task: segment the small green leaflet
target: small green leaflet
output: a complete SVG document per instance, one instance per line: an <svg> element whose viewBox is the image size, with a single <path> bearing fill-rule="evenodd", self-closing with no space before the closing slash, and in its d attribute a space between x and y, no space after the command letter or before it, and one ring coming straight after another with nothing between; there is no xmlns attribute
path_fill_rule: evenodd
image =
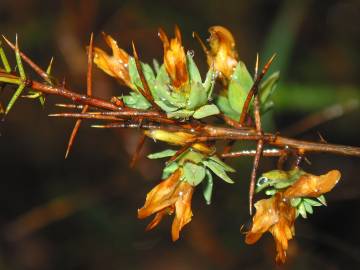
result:
<svg viewBox="0 0 360 270"><path fill-rule="evenodd" d="M236 67L229 85L228 92L228 97L231 108L237 112L237 113L241 113L248 93L251 88L253 84L253 80L244 63L240 61Z"/></svg>
<svg viewBox="0 0 360 270"><path fill-rule="evenodd" d="M235 182L226 174L226 172L222 166L216 162L212 160L207 160L209 161L203 161L203 164L215 173L215 174L226 182L232 184Z"/></svg>
<svg viewBox="0 0 360 270"><path fill-rule="evenodd" d="M168 149L158 152L150 154L147 157L150 159L156 159L168 157L173 156L176 152L176 150Z"/></svg>
<svg viewBox="0 0 360 270"><path fill-rule="evenodd" d="M196 186L202 182L205 177L205 169L203 166L191 163L192 162L186 162L183 167L185 181L186 181L193 186Z"/></svg>
<svg viewBox="0 0 360 270"><path fill-rule="evenodd" d="M260 97L260 101L262 105L270 98L275 89L280 76L280 72L276 72L272 74L260 85L259 90Z"/></svg>
<svg viewBox="0 0 360 270"><path fill-rule="evenodd" d="M135 59L132 57L129 58L128 66L130 78L131 82L137 87L141 87L143 90L143 86L137 69ZM155 81L155 75L150 65L143 63L141 63L141 67L144 74L146 80L150 88L151 92L153 92L154 85Z"/></svg>
<svg viewBox="0 0 360 270"><path fill-rule="evenodd" d="M191 82L200 83L202 82L200 73L196 65L190 52L188 52L186 57L187 61L187 67L189 74Z"/></svg>
<svg viewBox="0 0 360 270"><path fill-rule="evenodd" d="M205 105L196 110L193 116L195 119L199 119L207 117L213 115L219 114L220 112L218 108L215 104L207 104L209 105Z"/></svg>
<svg viewBox="0 0 360 270"><path fill-rule="evenodd" d="M232 108L230 105L228 98L222 95L218 95L220 96L217 96L216 103L221 112L222 112L227 116L233 119L234 120L238 121L240 117L240 113L239 113L232 109Z"/></svg>
<svg viewBox="0 0 360 270"><path fill-rule="evenodd" d="M189 111L191 110L182 109L184 110L180 110L173 112L168 112L167 115L169 118L182 119L187 119L191 117L193 115L194 111Z"/></svg>
<svg viewBox="0 0 360 270"><path fill-rule="evenodd" d="M140 94L136 92L130 92L130 95L124 96L122 98L125 104L129 107L137 109L145 110L151 107L150 103Z"/></svg>
<svg viewBox="0 0 360 270"><path fill-rule="evenodd" d="M173 162L171 163L163 169L162 178L162 179L166 179L167 178L179 168L179 165L175 162Z"/></svg>
<svg viewBox="0 0 360 270"><path fill-rule="evenodd" d="M194 110L206 104L208 100L206 91L205 90L202 84L198 82L194 83L191 83L191 89L187 104L186 108L189 110Z"/></svg>
<svg viewBox="0 0 360 270"><path fill-rule="evenodd" d="M228 165L215 155L211 156L208 158L214 161L223 167L224 170L228 172L235 172L235 169L234 169Z"/></svg>
<svg viewBox="0 0 360 270"><path fill-rule="evenodd" d="M213 178L211 173L207 168L206 170L206 180L208 181L203 181L204 185L203 191L203 195L207 204L211 204L211 201L213 189Z"/></svg>

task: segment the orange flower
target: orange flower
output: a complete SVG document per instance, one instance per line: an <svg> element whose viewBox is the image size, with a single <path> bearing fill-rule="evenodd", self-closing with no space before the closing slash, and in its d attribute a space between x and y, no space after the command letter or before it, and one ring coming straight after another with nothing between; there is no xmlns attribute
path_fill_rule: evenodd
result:
<svg viewBox="0 0 360 270"><path fill-rule="evenodd" d="M286 258L286 253L288 246L288 240L292 239L295 233L294 223L296 216L296 211L287 200L283 200L283 196L282 193L277 193L276 195L268 199L259 200L255 205L256 213L253 219L251 230L246 235L245 242L248 244L253 244L258 241L265 232L268 231L272 234L276 243L276 248L277 252L276 259L276 263L284 263Z"/></svg>
<svg viewBox="0 0 360 270"><path fill-rule="evenodd" d="M165 32L160 28L159 31L159 37L163 43L164 51L164 62L166 70L172 81L173 85L176 89L180 88L183 84L187 83L188 79L188 75L186 63L186 57L184 49L182 43L181 34L179 28L175 25L175 38L171 39L170 42Z"/></svg>
<svg viewBox="0 0 360 270"><path fill-rule="evenodd" d="M164 216L167 214L171 215L175 212L175 216L172 225L172 240L175 241L179 238L179 233L184 226L191 221L192 214L191 207L191 201L194 189L195 188L185 181L179 181L182 173L181 170L176 170L170 177L163 181L151 190L147 195L144 206L138 210L138 218L142 219L156 213L155 217L146 228L146 230L150 230L157 226Z"/></svg>
<svg viewBox="0 0 360 270"><path fill-rule="evenodd" d="M215 70L220 72L219 77L229 80L238 62L237 57L238 59L237 53L235 49L235 42L231 32L227 29L221 26L214 26L209 28L210 36L209 40L210 46L210 51L208 52L207 59L209 66L214 66Z"/></svg>
<svg viewBox="0 0 360 270"><path fill-rule="evenodd" d="M291 186L283 193L286 198L307 197L317 197L332 190L333 188L338 182L340 180L341 174L338 170L332 170L326 174L318 176L314 175L308 173L303 175Z"/></svg>
<svg viewBox="0 0 360 270"><path fill-rule="evenodd" d="M276 248L277 252L276 261L278 263L284 263L286 258L286 253L288 246L288 241L295 235L294 223L296 216L296 208L291 206L290 199L305 197L317 197L332 190L340 179L341 173L335 169L325 174L318 176L307 173L300 176L298 180L284 191L278 192L271 198L258 201L255 205L256 211L250 231L246 233L245 243L252 244L258 241L263 234L268 231L272 234L276 243Z"/></svg>
<svg viewBox="0 0 360 270"><path fill-rule="evenodd" d="M118 79L122 83L126 85L131 88L133 88L130 78L128 68L129 56L123 49L119 48L116 41L109 35L103 34L104 39L108 46L112 49L113 54L114 55L110 56L100 48L94 48L94 63L107 74Z"/></svg>

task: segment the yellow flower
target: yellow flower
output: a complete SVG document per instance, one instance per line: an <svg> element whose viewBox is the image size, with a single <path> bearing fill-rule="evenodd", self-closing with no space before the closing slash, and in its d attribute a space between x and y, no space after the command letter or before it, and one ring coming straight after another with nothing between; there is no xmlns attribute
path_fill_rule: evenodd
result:
<svg viewBox="0 0 360 270"><path fill-rule="evenodd" d="M146 230L150 230L157 226L164 216L167 214L172 215L175 211L175 216L172 224L172 228L171 232L173 241L178 240L181 229L188 223L191 221L192 216L191 205L191 201L194 189L195 188L185 181L179 181L182 173L180 169L173 173L170 177L163 181L152 189L147 195L144 206L138 210L138 218L142 219L156 213L154 218L146 228Z"/></svg>
<svg viewBox="0 0 360 270"><path fill-rule="evenodd" d="M210 36L209 40L210 46L210 50L207 55L207 60L210 67L213 66L215 70L219 72L219 76L224 79L229 80L238 62L238 57L237 53L235 49L235 41L230 31L222 26L214 26L209 28Z"/></svg>
<svg viewBox="0 0 360 270"><path fill-rule="evenodd" d="M165 32L160 28L159 31L159 36L163 44L164 50L164 62L166 70L171 79L173 85L175 89L179 89L183 85L188 82L188 75L186 63L186 57L184 49L182 43L181 34L179 28L175 25L175 38L171 39L170 42Z"/></svg>
<svg viewBox="0 0 360 270"><path fill-rule="evenodd" d="M256 210L251 229L246 235L245 242L248 244L253 244L258 241L265 232L268 231L273 235L276 245L277 254L276 259L276 263L284 263L286 258L286 253L288 246L288 240L292 239L295 233L294 223L296 216L296 211L287 200L283 200L282 193L278 193L269 199L265 199L258 201L255 205Z"/></svg>
<svg viewBox="0 0 360 270"><path fill-rule="evenodd" d="M163 130L156 130L152 129L154 130L147 130L145 131L145 135L156 140L167 142L167 143L175 145L179 145L183 146L184 145L190 140L194 138L194 135L188 133L182 132L171 132ZM214 150L214 149L202 143L194 143L191 147L203 153L209 154L215 151Z"/></svg>
<svg viewBox="0 0 360 270"><path fill-rule="evenodd" d="M112 50L113 55L111 56L98 47L94 48L94 63L107 74L118 79L122 83L133 89L135 87L131 84L128 68L129 56L123 49L119 48L116 41L109 35L104 34L104 39L107 44Z"/></svg>

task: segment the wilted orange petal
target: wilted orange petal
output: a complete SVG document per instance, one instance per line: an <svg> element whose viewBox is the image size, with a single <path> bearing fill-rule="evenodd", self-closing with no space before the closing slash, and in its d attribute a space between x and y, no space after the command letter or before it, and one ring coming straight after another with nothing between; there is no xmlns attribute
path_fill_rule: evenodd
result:
<svg viewBox="0 0 360 270"><path fill-rule="evenodd" d="M192 217L191 204L192 197L194 189L191 185L186 182L181 182L179 187L176 192L176 196L178 196L177 200L175 204L175 209L176 215L173 222L172 227L172 240L174 241L178 240L181 229L188 223L190 222Z"/></svg>
<svg viewBox="0 0 360 270"><path fill-rule="evenodd" d="M276 244L277 255L276 256L276 263L284 263L286 258L286 252L288 248L288 240L292 239L295 232L294 226L294 222L296 217L296 210L286 200L284 201L282 196L278 196L281 194L276 194L276 202L279 213L279 219L277 223L272 226L269 230L273 236Z"/></svg>
<svg viewBox="0 0 360 270"><path fill-rule="evenodd" d="M220 26L214 26L209 28L210 36L209 40L210 46L210 51L208 55L208 62L209 66L214 66L215 70L219 71L221 73L220 76L224 77L229 80L238 62L237 59L237 53L235 49L235 41L230 31L224 27Z"/></svg>
<svg viewBox="0 0 360 270"><path fill-rule="evenodd" d="M267 199L263 199L255 203L256 213L254 217L251 229L246 235L245 242L248 244L253 244L261 238L262 234L269 230L270 227L278 221L279 217L275 207L275 197Z"/></svg>
<svg viewBox="0 0 360 270"><path fill-rule="evenodd" d="M332 190L333 188L338 182L340 180L341 174L338 170L332 170L326 174L319 176L312 175L310 174L306 174L302 176L291 186L283 193L286 198L305 197L317 197Z"/></svg>
<svg viewBox="0 0 360 270"><path fill-rule="evenodd" d="M277 262L284 262L286 257L286 251L288 247L288 240L292 239L294 232L294 223L296 215L296 210L290 204L288 200L284 200L282 193L277 193L276 195L268 199L261 200L255 204L256 209L256 213L253 219L253 224L251 230L247 233L245 241L248 244L252 244L259 240L263 233L269 231L273 235L276 245L277 254L276 259Z"/></svg>
<svg viewBox="0 0 360 270"><path fill-rule="evenodd" d="M147 194L145 203L142 208L138 210L138 218L142 219L147 217L175 203L176 199L172 196L178 184L179 179L181 174L181 170L177 170L166 179L156 186Z"/></svg>
<svg viewBox="0 0 360 270"><path fill-rule="evenodd" d="M173 207L169 207L169 208L164 209L157 213L154 218L147 226L145 230L148 231L152 229L158 225L164 216L168 214L172 214L173 210Z"/></svg>
<svg viewBox="0 0 360 270"><path fill-rule="evenodd" d="M104 38L109 47L111 47L113 53L112 57L105 52L99 48L94 48L94 63L101 69L106 73L111 76L116 78L129 87L134 88L130 81L130 78L127 65L129 61L129 56L123 49L119 48L115 40L111 38L111 36L104 34Z"/></svg>
<svg viewBox="0 0 360 270"><path fill-rule="evenodd" d="M179 29L176 25L175 30L175 38L171 39L170 42L165 32L160 28L159 31L159 37L163 43L164 51L164 62L166 70L172 81L173 86L177 89L181 86L188 81L188 74L186 64L186 57L184 49L182 45L181 34Z"/></svg>

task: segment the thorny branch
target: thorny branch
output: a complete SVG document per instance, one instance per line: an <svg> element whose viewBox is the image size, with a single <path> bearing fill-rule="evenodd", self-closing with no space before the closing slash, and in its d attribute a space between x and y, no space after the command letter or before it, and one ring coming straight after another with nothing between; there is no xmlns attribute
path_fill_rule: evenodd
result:
<svg viewBox="0 0 360 270"><path fill-rule="evenodd" d="M156 111L142 110L125 107L121 107L103 99L83 94L79 94L72 90L63 87L51 86L37 81L27 80L28 86L32 89L43 93L62 97L68 99L73 102L88 106L105 111L82 113L62 113L49 115L68 118L120 121L131 119L136 121L136 117L140 117L143 120L147 120L153 124L158 122L157 126L152 124L151 128L170 130L180 130L192 134L200 135L202 131L204 140L254 140L263 139L264 143L282 148L287 146L296 149L301 150L305 153L310 153L321 152L349 156L360 156L360 147L330 144L329 143L305 141L283 137L277 134L267 133L260 135L251 127L242 127L241 129L230 127L224 127L207 124L200 124L182 123L168 118L162 113ZM15 78L20 79L17 76L6 73L0 70L0 77L7 78ZM136 125L136 128L146 129L146 125ZM236 155L231 154L224 154L224 157L236 157Z"/></svg>
<svg viewBox="0 0 360 270"><path fill-rule="evenodd" d="M219 159L247 156L254 156L249 188L249 212L252 216L256 178L261 157L277 157L280 169L289 156L296 157L292 171L272 171L265 174L286 173L286 178L282 188L275 182L260 182L261 177L256 185L256 190L263 185L274 186L270 199L259 200L255 205L257 210L252 223L269 223L268 230L272 233L277 230L273 235L277 244L277 262L285 262L287 241L291 239L294 232L293 223L296 211L306 218L306 211L312 214L311 202L314 207L326 204L322 194L331 190L340 179L340 172L336 170L331 171L324 175L316 176L306 173L299 168L300 161L306 160L306 154L319 152L360 157L360 147L329 144L323 140L319 142L310 142L284 137L277 133L267 133L263 131L261 123L262 87L262 80L274 59L275 53L267 62L258 75L259 58L257 54L253 79L244 65L241 76L245 83L237 85L243 95L232 96L226 102L242 100L240 110L237 104L229 108L239 113L238 118L234 117L225 110L220 111L218 107L210 102L216 77L222 80L222 85L230 91L232 81L236 80L234 75L238 62L234 39L228 30L220 26L210 27L209 51L196 32L192 34L199 42L206 55L210 67L204 83L191 55L186 56L181 43L181 33L176 25L174 39L169 40L164 31L160 29L159 34L164 46L164 65L167 75L163 79L159 65L156 71L162 81L155 88L153 79L148 80L150 66L140 62L134 43L132 43L133 58L117 46L116 41L104 34L105 41L112 48L114 56L110 57L100 49L93 47L93 34L91 34L88 50L87 86L86 94L80 94L53 80L50 75L52 59L46 72L19 50L17 39L15 45L4 37L5 42L15 53L19 75L12 71L0 45L0 57L5 69L0 68L0 90L7 85L19 86L5 111L0 102L0 114L7 114L26 86L34 92L25 97L44 97L48 94L63 97L73 103L57 104L58 107L82 110L78 112L56 113L48 116L76 119L66 150L65 159L68 156L82 121L89 120L101 122L90 126L96 128L132 128L141 130L141 136L129 166L134 167L147 136L156 140L155 132L168 136L165 142L181 146L178 150L164 150L161 157L172 156L167 162L164 171L174 164L177 166L167 179L157 186L148 194L144 207L138 210L138 218L144 218L158 212L146 229L151 229L158 224L164 214L176 212L172 230L172 237L174 241L178 239L181 228L191 220L192 213L190 207L191 199L194 187L203 181L205 174L209 174L210 197L204 193L205 200L210 203L212 187L212 177L210 172L197 164L209 167L214 173L230 184L234 182L225 173L235 171ZM112 97L110 101L93 96L92 73L94 62L99 66L99 61L103 71L116 78L135 91L130 98L141 98L142 106L134 106L123 98ZM167 85L169 79L171 83L170 89L186 99L185 105L177 106L164 97L162 86ZM238 141L253 141L257 144L255 149L231 152L231 147ZM251 244L257 241L264 231L259 232L257 226L252 226L246 237L246 243ZM23 59L45 82L33 80L26 76L22 64ZM196 180L194 169L189 169L187 178L181 178L186 165L201 167L200 180ZM211 124L212 122L198 120L215 115L228 126ZM226 145L222 151L215 149L216 141L225 141ZM162 208L155 212L152 204L161 203ZM184 204L180 211L175 203L180 200ZM39 209L34 215L45 213L48 209ZM129 58L135 62L130 72ZM189 153L195 155L192 160L184 156ZM302 201L306 197L317 198L319 202L309 199ZM51 221L63 216L50 216ZM55 208L59 204L51 204L49 210ZM301 206L307 208L304 213L299 210ZM277 80L279 74L274 74L273 80ZM43 223L38 223L35 228L43 226ZM196 149L197 153L191 153L190 149ZM268 91L272 91L273 82ZM196 154L200 161L195 161ZM299 203L294 206L294 199ZM266 181L273 179L264 177ZM210 163L215 162L216 166Z"/></svg>
<svg viewBox="0 0 360 270"><path fill-rule="evenodd" d="M25 83L27 87L44 94L59 96L81 105L82 111L78 113L65 113L49 114L52 116L78 119L71 135L66 153L67 157L82 119L93 120L102 120L110 123L102 125L92 125L98 128L134 128L146 130L154 129L188 133L194 135L179 151L180 154L196 142L206 142L223 140L228 141L239 141L244 140L257 141L256 150L233 152L225 152L219 156L223 158L247 156L255 156L249 193L250 209L251 213L256 173L259 162L260 156L286 156L290 152L285 149L291 149L303 155L310 153L323 152L349 156L360 156L360 147L337 145L320 142L311 142L283 137L278 134L262 133L259 107L258 86L273 60L275 55L267 62L261 72L257 75L258 62L256 62L256 70L254 78L254 83L247 96L239 123L221 113L220 116L229 127L218 126L192 121L183 122L168 118L158 107L154 102L142 70L134 45L133 50L137 66L144 89L139 89L153 106L155 110L143 110L131 108L100 98L95 97L92 93L92 81L91 77L93 57L92 49L93 39L91 35L88 57L87 88L87 94L79 94L63 85L55 85L51 83L49 75L20 50L20 56L36 73L44 79L45 83L27 78ZM255 127L244 125L250 102L254 98L254 110ZM21 81L21 78L0 68L0 78L5 82ZM11 42L4 38L7 44L15 51L16 47ZM65 104L64 107L74 107L74 104ZM262 149L267 146L277 147L273 149ZM141 138L137 153L143 143ZM132 164L137 160L137 154L135 154ZM93 111L89 112L90 107Z"/></svg>

